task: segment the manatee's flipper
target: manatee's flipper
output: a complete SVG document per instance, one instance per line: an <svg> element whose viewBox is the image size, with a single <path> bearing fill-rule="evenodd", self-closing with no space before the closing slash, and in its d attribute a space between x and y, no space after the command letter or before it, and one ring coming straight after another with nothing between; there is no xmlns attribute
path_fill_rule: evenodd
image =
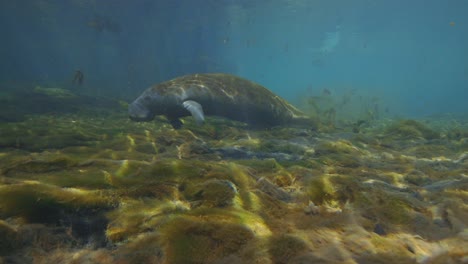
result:
<svg viewBox="0 0 468 264"><path fill-rule="evenodd" d="M181 128L183 124L181 120L177 118L173 118L175 119L169 119L170 124L171 124L174 129L179 129Z"/></svg>
<svg viewBox="0 0 468 264"><path fill-rule="evenodd" d="M195 120L197 124L202 124L204 121L204 115L202 106L197 102L192 100L186 100L188 101L184 101L183 104L184 108L188 110L191 113Z"/></svg>

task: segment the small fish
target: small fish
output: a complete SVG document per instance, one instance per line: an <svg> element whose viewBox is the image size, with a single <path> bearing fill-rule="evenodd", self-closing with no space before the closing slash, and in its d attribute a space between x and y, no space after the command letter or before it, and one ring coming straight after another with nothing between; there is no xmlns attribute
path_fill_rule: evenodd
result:
<svg viewBox="0 0 468 264"><path fill-rule="evenodd" d="M83 83L84 79L84 75L82 71L80 70L76 70L73 78L73 84L78 84L80 87Z"/></svg>

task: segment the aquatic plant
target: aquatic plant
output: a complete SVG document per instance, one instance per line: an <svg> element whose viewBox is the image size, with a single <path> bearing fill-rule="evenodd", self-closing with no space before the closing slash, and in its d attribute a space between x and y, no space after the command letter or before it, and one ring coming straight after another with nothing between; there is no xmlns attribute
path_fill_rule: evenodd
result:
<svg viewBox="0 0 468 264"><path fill-rule="evenodd" d="M71 213L83 210L105 210L113 206L113 202L110 198L100 195L100 193L95 191L88 191L76 189L65 189L53 186L30 181L25 183L4 185L0 186L0 218L17 217L21 217L27 222L50 223L59 223L67 213Z"/></svg>
<svg viewBox="0 0 468 264"><path fill-rule="evenodd" d="M290 263L295 258L299 258L303 254L304 254L309 250L307 245L301 238L291 235L283 234L272 236L269 240L269 248L268 250L271 256L274 263Z"/></svg>
<svg viewBox="0 0 468 264"><path fill-rule="evenodd" d="M237 192L237 188L232 182L228 180L223 180L213 179L203 182L203 183L193 187L193 190L189 191L192 193L191 195L187 194L186 198L192 201L199 201L199 205L211 207L223 207L232 205L236 196Z"/></svg>
<svg viewBox="0 0 468 264"><path fill-rule="evenodd" d="M163 231L163 236L165 243L166 260L171 263L183 263L192 262L205 263L222 260L233 254L239 254L245 247L249 246L249 242L254 238L254 233L245 226L241 224L230 223L225 221L203 219L190 217L180 217L173 220Z"/></svg>
<svg viewBox="0 0 468 264"><path fill-rule="evenodd" d="M18 236L17 232L14 228L4 221L0 219L0 256L8 255L18 247Z"/></svg>
<svg viewBox="0 0 468 264"><path fill-rule="evenodd" d="M387 137L396 137L408 139L414 139L423 138L428 140L435 139L440 137L439 133L431 129L425 125L421 123L414 120L401 120L392 124L386 128L385 133Z"/></svg>

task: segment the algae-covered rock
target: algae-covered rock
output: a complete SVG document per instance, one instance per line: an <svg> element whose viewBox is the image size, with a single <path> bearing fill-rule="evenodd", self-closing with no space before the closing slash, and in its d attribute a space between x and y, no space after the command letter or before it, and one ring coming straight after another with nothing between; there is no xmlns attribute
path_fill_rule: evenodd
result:
<svg viewBox="0 0 468 264"><path fill-rule="evenodd" d="M99 194L99 192L74 189L66 189L40 183L36 182L26 182L26 183L3 185L0 186L0 217L23 217L27 222L50 223L57 223L68 213L74 213L83 210L88 210L93 209L98 210L110 208L113 205L111 200Z"/></svg>
<svg viewBox="0 0 468 264"><path fill-rule="evenodd" d="M25 182L16 184L4 185L0 186L0 217L21 219L23 223L39 223L52 226L63 225L68 228L68 233L59 228L60 232L56 232L48 227L38 230L39 235L29 234L33 237L38 240L43 237L45 243L50 243L52 248L64 243L72 237L74 242L80 244L87 244L91 246L102 246L106 243L105 230L107 226L107 220L102 213L114 206L110 198L106 197L95 191L88 191L68 188L66 189L35 182ZM28 237L27 230L23 228L19 236L23 238ZM47 245L30 245L37 246L43 247Z"/></svg>
<svg viewBox="0 0 468 264"><path fill-rule="evenodd" d="M271 196L272 197L281 201L287 202L291 200L291 195L280 187L271 182L267 179L263 177L257 181L257 185L258 189Z"/></svg>
<svg viewBox="0 0 468 264"><path fill-rule="evenodd" d="M468 137L468 129L464 129L459 127L455 128L453 128L448 130L446 133L447 138L451 140L458 140L467 139Z"/></svg>
<svg viewBox="0 0 468 264"><path fill-rule="evenodd" d="M340 140L336 141L322 141L317 144L315 148L315 153L316 155L337 154L358 154L362 153L361 151L350 142L346 140Z"/></svg>
<svg viewBox="0 0 468 264"><path fill-rule="evenodd" d="M20 123L0 124L0 147L7 148L13 148L34 151L49 149L58 149L73 146L88 146L96 143L100 139L97 135L89 130L84 129L73 123L73 120L63 120L64 124L57 124L57 118L52 116L48 117L43 117L42 120L30 120ZM68 125L66 121L70 122Z"/></svg>
<svg viewBox="0 0 468 264"><path fill-rule="evenodd" d="M7 168L2 172L7 175L10 173L22 172L31 173L41 173L67 169L75 165L76 165L76 161L65 155L59 155L50 153L52 154L47 155L43 155L36 157L23 158L19 160L10 162L11 165Z"/></svg>
<svg viewBox="0 0 468 264"><path fill-rule="evenodd" d="M402 120L395 123L386 128L385 132L386 136L393 137L408 139L414 139L423 138L428 140L433 139L439 138L440 134L421 123L417 121L413 120Z"/></svg>
<svg viewBox="0 0 468 264"><path fill-rule="evenodd" d="M167 226L163 230L165 246L166 259L168 263L211 263L216 261L220 261L236 254L241 255L243 249L249 246L249 242L254 238L254 233L247 227L241 224L214 220L205 220L192 217L181 217L174 220Z"/></svg>
<svg viewBox="0 0 468 264"><path fill-rule="evenodd" d="M12 251L15 250L18 245L18 237L17 232L14 228L4 221L0 219L0 256L11 254Z"/></svg>
<svg viewBox="0 0 468 264"><path fill-rule="evenodd" d="M318 160L319 161L323 164L327 165L328 166L339 167L356 168L360 166L361 165L361 161L359 157L355 155L347 154L340 154L335 153L331 154L327 154L329 155L319 157Z"/></svg>
<svg viewBox="0 0 468 264"><path fill-rule="evenodd" d="M162 247L161 235L157 232L148 232L142 234L126 243L122 244L117 251L112 251L111 254L114 258L113 260L107 263L165 263L165 253ZM96 262L89 262L92 263L98 263Z"/></svg>
<svg viewBox="0 0 468 264"><path fill-rule="evenodd" d="M422 144L407 149L407 153L419 157L423 157L427 158L438 157L443 156L450 153L446 146L442 145L428 144Z"/></svg>
<svg viewBox="0 0 468 264"><path fill-rule="evenodd" d="M331 201L336 199L336 189L330 179L334 176L330 175L323 175L321 176L310 179L308 188L308 192L310 199L316 203L320 204Z"/></svg>
<svg viewBox="0 0 468 264"><path fill-rule="evenodd" d="M194 193L189 199L197 200L203 205L211 207L223 207L231 205L234 203L234 199L238 193L237 188L231 181L225 180L211 179L199 185L194 187Z"/></svg>
<svg viewBox="0 0 468 264"><path fill-rule="evenodd" d="M307 244L300 238L295 236L289 235L285 235L275 235L269 239L269 248L268 250L271 256L274 263L291 263L292 260L299 257L309 251Z"/></svg>
<svg viewBox="0 0 468 264"><path fill-rule="evenodd" d="M61 98L69 98L76 97L75 93L74 95L70 90L68 90L61 88L47 88L39 86L36 86L33 91L36 93L45 95L50 97Z"/></svg>
<svg viewBox="0 0 468 264"><path fill-rule="evenodd" d="M149 199L135 200L125 199L117 209L106 214L109 220L109 224L106 231L107 238L114 243L134 239L143 232L147 232L157 228L171 221L176 216L189 210L190 210L190 205L184 201L158 200Z"/></svg>

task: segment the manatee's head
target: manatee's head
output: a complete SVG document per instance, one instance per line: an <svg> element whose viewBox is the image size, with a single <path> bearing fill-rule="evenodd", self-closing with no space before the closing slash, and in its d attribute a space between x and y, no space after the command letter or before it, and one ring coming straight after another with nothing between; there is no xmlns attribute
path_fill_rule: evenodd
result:
<svg viewBox="0 0 468 264"><path fill-rule="evenodd" d="M129 105L128 112L130 119L134 121L138 121L140 122L153 120L155 115L154 111L151 110L151 97L150 97L145 93L144 93Z"/></svg>
<svg viewBox="0 0 468 264"><path fill-rule="evenodd" d="M134 101L134 102L130 104L128 110L129 116L132 121L141 121L139 122L147 121L151 121L154 117L154 115L149 111L150 110L136 101Z"/></svg>
<svg viewBox="0 0 468 264"><path fill-rule="evenodd" d="M169 83L163 83L146 90L133 102L129 105L128 111L130 119L134 121L152 121L156 115L163 115L167 117L172 117L169 119L175 119L179 117L190 115L190 112L185 109L182 105L182 103L187 97L185 90L177 86L170 86Z"/></svg>

